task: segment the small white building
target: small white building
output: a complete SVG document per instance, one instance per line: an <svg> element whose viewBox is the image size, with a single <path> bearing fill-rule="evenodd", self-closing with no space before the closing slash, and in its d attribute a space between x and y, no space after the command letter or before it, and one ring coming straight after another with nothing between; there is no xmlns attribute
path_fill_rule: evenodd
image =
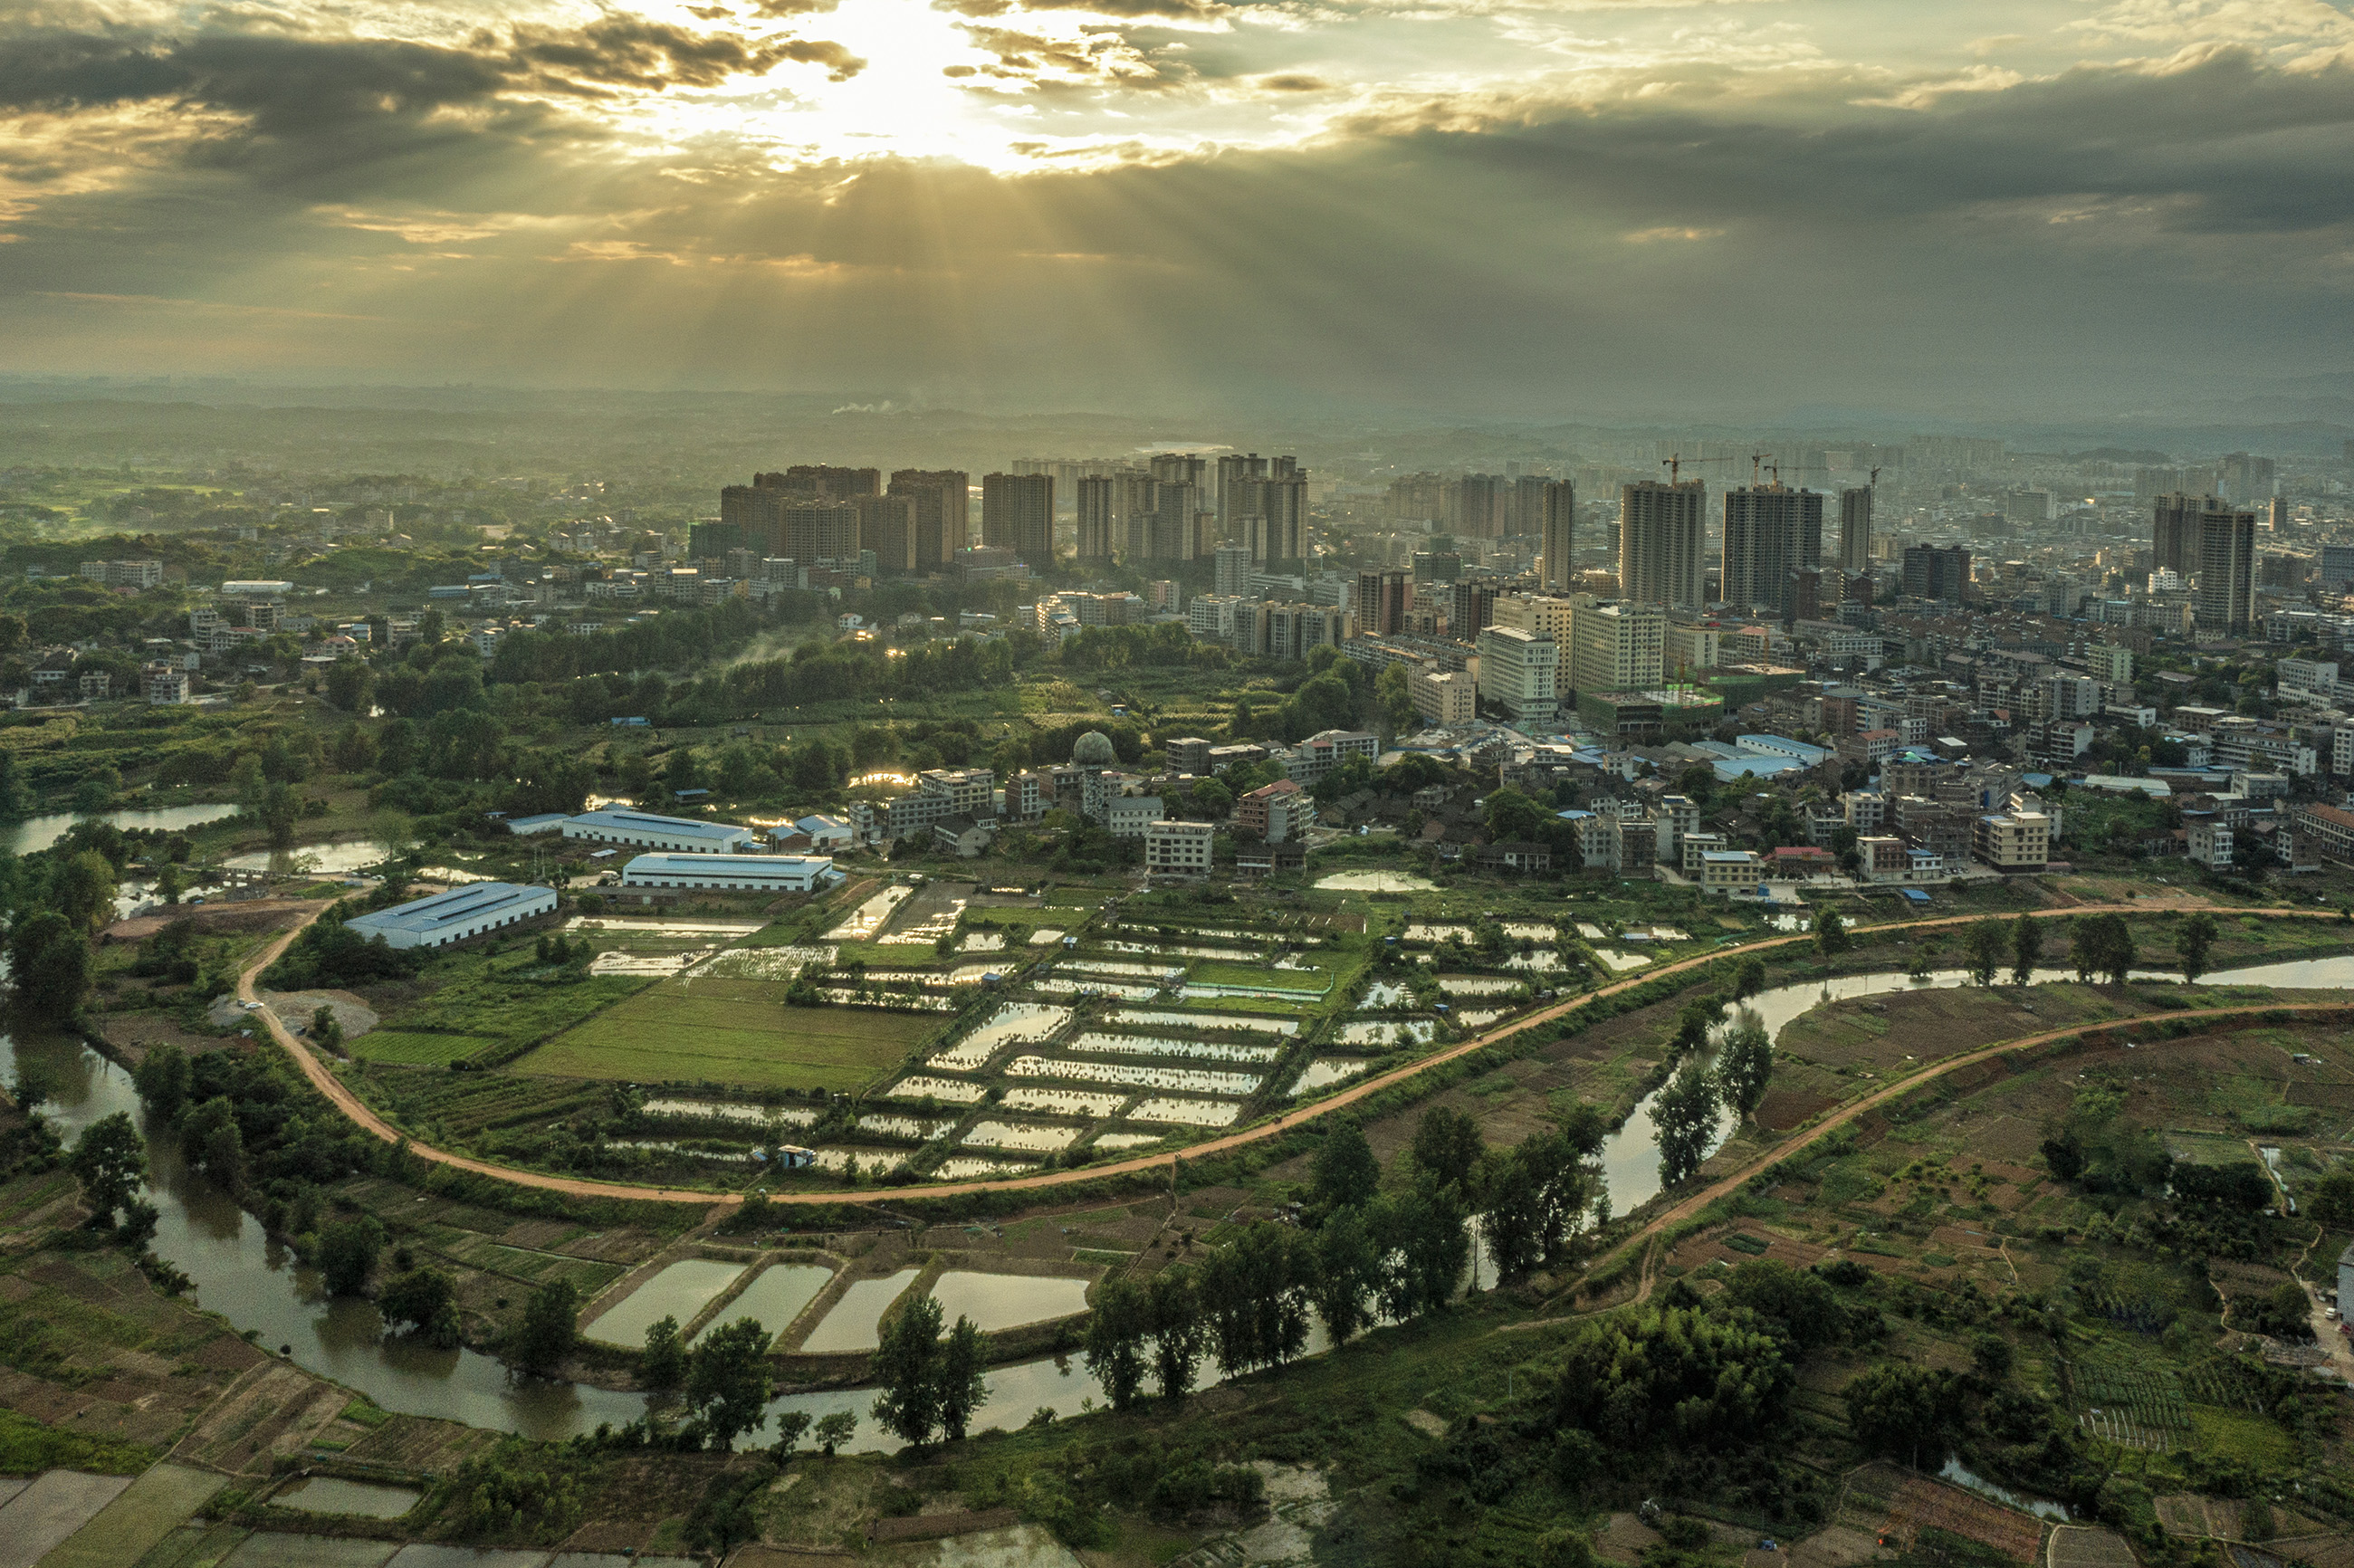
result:
<svg viewBox="0 0 2354 1568"><path fill-rule="evenodd" d="M734 854L758 848L762 839L758 830L729 824L678 818L619 808L588 811L567 819L561 826L564 838L684 853Z"/></svg>
<svg viewBox="0 0 2354 1568"><path fill-rule="evenodd" d="M345 927L369 939L381 936L388 947L400 949L449 945L557 911L558 896L552 888L492 882L471 885L352 918Z"/></svg>
<svg viewBox="0 0 2354 1568"><path fill-rule="evenodd" d="M1206 881L1211 873L1215 827L1207 822L1162 820L1151 822L1146 831L1145 863L1148 874L1153 879L1197 882Z"/></svg>
<svg viewBox="0 0 2354 1568"><path fill-rule="evenodd" d="M1165 817L1165 803L1160 796L1137 796L1133 797L1116 797L1108 800L1105 809L1105 824L1107 832L1114 837L1145 837L1152 824Z"/></svg>
<svg viewBox="0 0 2354 1568"><path fill-rule="evenodd" d="M811 892L835 880L832 857L763 854L652 853L634 856L623 869L622 886L650 890L739 892L779 894Z"/></svg>

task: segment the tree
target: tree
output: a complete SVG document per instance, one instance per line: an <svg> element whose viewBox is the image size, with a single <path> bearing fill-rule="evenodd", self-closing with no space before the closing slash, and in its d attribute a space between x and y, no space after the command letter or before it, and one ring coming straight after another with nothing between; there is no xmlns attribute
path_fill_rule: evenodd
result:
<svg viewBox="0 0 2354 1568"><path fill-rule="evenodd" d="M1135 1401L1143 1383L1146 1367L1144 1342L1150 1333L1150 1302L1145 1288L1128 1279L1114 1277L1100 1286L1086 1332L1085 1351L1087 1368L1102 1384L1115 1410L1128 1410Z"/></svg>
<svg viewBox="0 0 2354 1568"><path fill-rule="evenodd" d="M2122 916L2113 914L2075 916L2071 925L2071 962L2081 980L2089 980L2096 974L2108 976L2112 984L2123 985L2126 981L2137 956L2132 936Z"/></svg>
<svg viewBox="0 0 2354 1568"><path fill-rule="evenodd" d="M2217 929L2211 916L2200 910L2189 916L2180 922L2176 934L2176 946L2186 984L2195 983L2207 968L2207 961L2217 935Z"/></svg>
<svg viewBox="0 0 2354 1568"><path fill-rule="evenodd" d="M712 1450L726 1451L737 1438L765 1425L765 1408L774 1392L767 1358L772 1337L755 1318L747 1316L706 1331L689 1356L684 1396L693 1419Z"/></svg>
<svg viewBox="0 0 2354 1568"><path fill-rule="evenodd" d="M989 1389L982 1371L985 1351L980 1330L968 1317L960 1315L940 1348L936 1376L934 1401L942 1430L947 1440L960 1441L965 1438L971 1415L986 1403Z"/></svg>
<svg viewBox="0 0 2354 1568"><path fill-rule="evenodd" d="M340 1046L343 1037L340 1022L332 1005L322 1003L314 1009L310 1024L311 1036L319 1044L331 1050Z"/></svg>
<svg viewBox="0 0 2354 1568"><path fill-rule="evenodd" d="M1772 1044L1766 1029L1755 1014L1745 1011L1719 1048L1715 1075L1716 1087L1723 1102L1744 1119L1754 1112L1766 1093L1772 1070Z"/></svg>
<svg viewBox="0 0 2354 1568"><path fill-rule="evenodd" d="M1990 987L2002 966L2009 944L1999 922L1990 916L1971 924L1965 939L1972 978L1981 987Z"/></svg>
<svg viewBox="0 0 2354 1568"><path fill-rule="evenodd" d="M1313 1187L1319 1203L1327 1211L1359 1206L1371 1200L1380 1182L1380 1165L1354 1117L1338 1118L1312 1159Z"/></svg>
<svg viewBox="0 0 2354 1568"><path fill-rule="evenodd" d="M428 1343L441 1349L455 1348L461 1341L461 1322L456 1308L453 1282L448 1274L426 1266L393 1277L382 1287L377 1305L380 1316L388 1325L408 1329Z"/></svg>
<svg viewBox="0 0 2354 1568"><path fill-rule="evenodd" d="M1426 1172L1442 1186L1461 1188L1477 1164L1484 1146L1477 1118L1466 1111L1442 1105L1428 1108L1420 1118L1410 1149L1415 1166Z"/></svg>
<svg viewBox="0 0 2354 1568"><path fill-rule="evenodd" d="M1710 1032L1717 1021L1719 1007L1712 997L1688 1002L1679 1014L1676 1032L1671 1044L1675 1054L1681 1055L1697 1052L1704 1048Z"/></svg>
<svg viewBox="0 0 2354 1568"><path fill-rule="evenodd" d="M687 1353L678 1321L674 1316L666 1316L648 1327L645 1336L642 1361L642 1373L647 1384L654 1389L677 1387L684 1379L687 1369Z"/></svg>
<svg viewBox="0 0 2354 1568"><path fill-rule="evenodd" d="M92 1224L112 1225L118 1211L126 1209L135 1201L139 1185L147 1173L144 1146L128 1112L115 1112L90 1124L78 1139L69 1166L80 1185L85 1204L91 1210Z"/></svg>
<svg viewBox="0 0 2354 1568"><path fill-rule="evenodd" d="M1736 1001L1746 1001L1765 989L1767 975L1762 959L1754 954L1744 959L1736 970L1734 987L1734 995Z"/></svg>
<svg viewBox="0 0 2354 1568"><path fill-rule="evenodd" d="M1959 1379L1954 1372L1903 1363L1883 1363L1866 1370L1850 1382L1844 1396L1850 1426L1860 1446L1867 1452L1883 1455L1904 1455L1915 1467L1936 1467L1945 1459L1949 1432L1961 1416Z"/></svg>
<svg viewBox="0 0 2354 1568"><path fill-rule="evenodd" d="M2017 985L2030 984L2041 956L2042 938L2041 926L2030 916L2022 914L2011 925L2012 981Z"/></svg>
<svg viewBox="0 0 2354 1568"><path fill-rule="evenodd" d="M1819 954L1825 958L1834 957L1848 951L1851 944L1844 923L1837 910L1825 908L1817 915L1814 921L1814 937Z"/></svg>
<svg viewBox="0 0 2354 1568"><path fill-rule="evenodd" d="M355 657L346 655L336 660L323 676L323 689L327 700L336 707L349 713L366 713L375 683L375 673L365 662Z"/></svg>
<svg viewBox="0 0 2354 1568"><path fill-rule="evenodd" d="M69 1021L78 1011L89 983L90 958L86 927L80 927L55 910L44 909L16 921L8 932L7 944L11 970L22 1006L37 1017L58 1023Z"/></svg>
<svg viewBox="0 0 2354 1568"><path fill-rule="evenodd" d="M851 1441L854 1436L858 1418L854 1412L842 1411L829 1414L817 1420L811 1437L825 1457L832 1457L839 1446Z"/></svg>
<svg viewBox="0 0 2354 1568"><path fill-rule="evenodd" d="M384 1228L373 1215L362 1214L324 1226L319 1237L319 1264L323 1286L331 1296L354 1296L363 1294L384 1243Z"/></svg>
<svg viewBox="0 0 2354 1568"><path fill-rule="evenodd" d="M2316 1223L2335 1229L2354 1229L2354 1163L2344 1163L2326 1173L2312 1185L2306 1202L2307 1213Z"/></svg>
<svg viewBox="0 0 2354 1568"><path fill-rule="evenodd" d="M87 849L69 859L57 874L51 893L57 910L83 932L93 932L114 920L117 899L117 883L114 866L103 854Z"/></svg>
<svg viewBox="0 0 2354 1568"><path fill-rule="evenodd" d="M939 1422L937 1377L942 1312L938 1301L927 1294L904 1305L884 1330L875 1361L875 1372L884 1390L872 1407L874 1415L886 1429L907 1443L919 1446L928 1442Z"/></svg>
<svg viewBox="0 0 2354 1568"><path fill-rule="evenodd" d="M13 749L0 749L0 820L19 820L32 811L36 803L33 795L27 784Z"/></svg>
<svg viewBox="0 0 2354 1568"><path fill-rule="evenodd" d="M1469 1261L1470 1245L1466 1223L1468 1216L1455 1187L1442 1185L1426 1177L1410 1192L1384 1196L1369 1213L1368 1226L1375 1252L1384 1261L1380 1291L1382 1308L1388 1317L1401 1321L1444 1307L1452 1296Z"/></svg>
<svg viewBox="0 0 2354 1568"><path fill-rule="evenodd" d="M1316 1236L1314 1303L1335 1347L1344 1343L1367 1324L1366 1304L1378 1286L1381 1263L1360 1210L1347 1207L1329 1217Z"/></svg>
<svg viewBox="0 0 2354 1568"><path fill-rule="evenodd" d="M1153 1277L1148 1288L1150 1329L1154 1342L1154 1363L1159 1394L1165 1399L1182 1399L1190 1392L1203 1351L1204 1335L1201 1308L1193 1288L1192 1269L1181 1265L1163 1269Z"/></svg>
<svg viewBox="0 0 2354 1568"><path fill-rule="evenodd" d="M186 1102L193 1083L190 1059L181 1047L166 1042L151 1048L133 1073L133 1085L151 1117L167 1124L175 1120Z"/></svg>
<svg viewBox="0 0 2354 1568"><path fill-rule="evenodd" d="M1662 1185L1671 1187L1691 1176L1706 1158L1717 1110L1714 1084L1697 1060L1688 1060L1659 1092L1654 1102L1655 1139L1660 1151Z"/></svg>
<svg viewBox="0 0 2354 1568"><path fill-rule="evenodd" d="M1553 1398L1555 1425L1581 1429L1626 1457L1662 1446L1679 1448L1732 1445L1753 1438L1780 1416L1794 1378L1781 1341L1769 1328L1713 1318L1696 1308L1666 1305L1643 1308L1587 1325L1566 1345Z"/></svg>
<svg viewBox="0 0 2354 1568"><path fill-rule="evenodd" d="M539 1287L527 1299L524 1314L506 1337L505 1351L512 1363L526 1372L544 1374L554 1371L570 1354L578 1341L577 1314L579 1303L578 1288L567 1279L557 1278Z"/></svg>
<svg viewBox="0 0 2354 1568"><path fill-rule="evenodd" d="M1561 1258L1585 1207L1592 1183L1584 1161L1586 1150L1570 1131L1553 1130L1533 1134L1501 1157L1491 1157L1479 1184L1484 1196L1481 1232L1490 1256L1505 1282L1517 1281Z"/></svg>
<svg viewBox="0 0 2354 1568"><path fill-rule="evenodd" d="M808 1434L812 1424L812 1418L807 1411L780 1411L778 1415L778 1437L769 1449L770 1457L781 1470L788 1463L801 1438Z"/></svg>
<svg viewBox="0 0 2354 1568"><path fill-rule="evenodd" d="M1382 716L1389 731L1394 735L1409 730L1414 726L1417 715L1413 699L1411 684L1402 663L1394 663L1384 669L1375 683L1375 694L1381 705Z"/></svg>

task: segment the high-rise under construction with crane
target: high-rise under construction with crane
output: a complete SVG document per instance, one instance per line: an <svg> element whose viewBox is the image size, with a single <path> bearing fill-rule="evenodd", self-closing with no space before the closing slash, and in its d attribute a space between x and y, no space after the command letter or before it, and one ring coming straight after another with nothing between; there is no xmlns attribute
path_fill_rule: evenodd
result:
<svg viewBox="0 0 2354 1568"><path fill-rule="evenodd" d="M1665 607L1696 609L1705 604L1705 482L1700 480L1646 481L1621 485L1619 532L1619 596L1626 600Z"/></svg>

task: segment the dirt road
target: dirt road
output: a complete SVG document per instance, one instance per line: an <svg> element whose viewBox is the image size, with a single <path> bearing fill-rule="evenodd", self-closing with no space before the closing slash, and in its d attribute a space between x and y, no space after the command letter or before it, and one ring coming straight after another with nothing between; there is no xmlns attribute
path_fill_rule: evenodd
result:
<svg viewBox="0 0 2354 1568"><path fill-rule="evenodd" d="M1299 1122L1333 1114L1424 1072L1664 976L1696 970L1724 959L1812 941L1809 936L1795 934L1697 956L1552 1005L1274 1119L1178 1151L1025 1177L840 1192L769 1193L772 1202L790 1204L827 1204L1041 1190L1166 1168L1178 1159L1217 1155L1270 1138ZM411 1141L410 1152L420 1159L525 1186L586 1198L712 1204L740 1203L738 1194L637 1186L555 1176L478 1160ZM358 1127L388 1143L406 1136L374 1113L266 1008L254 1013L315 1087ZM1816 1129L1805 1142L1893 1094L1954 1067L2023 1044L2014 1041L1939 1065L1852 1106ZM256 979L317 916L316 912L257 954L239 978L239 1000L256 1001ZM2087 906L2068 911L2070 915L2104 913L2147 914L2210 906L2176 900L2150 900L2127 905ZM1874 933L1893 929L1914 931L1967 925L1984 916L1970 914L1871 928ZM2337 918L2335 910L2286 909L2229 911L2279 917ZM1704 1196L1680 1203L1672 1214L1706 1201Z"/></svg>

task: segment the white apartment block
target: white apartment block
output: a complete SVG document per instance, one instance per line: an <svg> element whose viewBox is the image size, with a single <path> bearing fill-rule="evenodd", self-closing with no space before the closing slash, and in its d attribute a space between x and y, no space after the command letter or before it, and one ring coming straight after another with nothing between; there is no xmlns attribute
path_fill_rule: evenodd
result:
<svg viewBox="0 0 2354 1568"><path fill-rule="evenodd" d="M1211 823L1161 820L1150 822L1145 833L1145 863L1149 876L1154 879L1199 882L1206 880L1211 873L1214 828Z"/></svg>

